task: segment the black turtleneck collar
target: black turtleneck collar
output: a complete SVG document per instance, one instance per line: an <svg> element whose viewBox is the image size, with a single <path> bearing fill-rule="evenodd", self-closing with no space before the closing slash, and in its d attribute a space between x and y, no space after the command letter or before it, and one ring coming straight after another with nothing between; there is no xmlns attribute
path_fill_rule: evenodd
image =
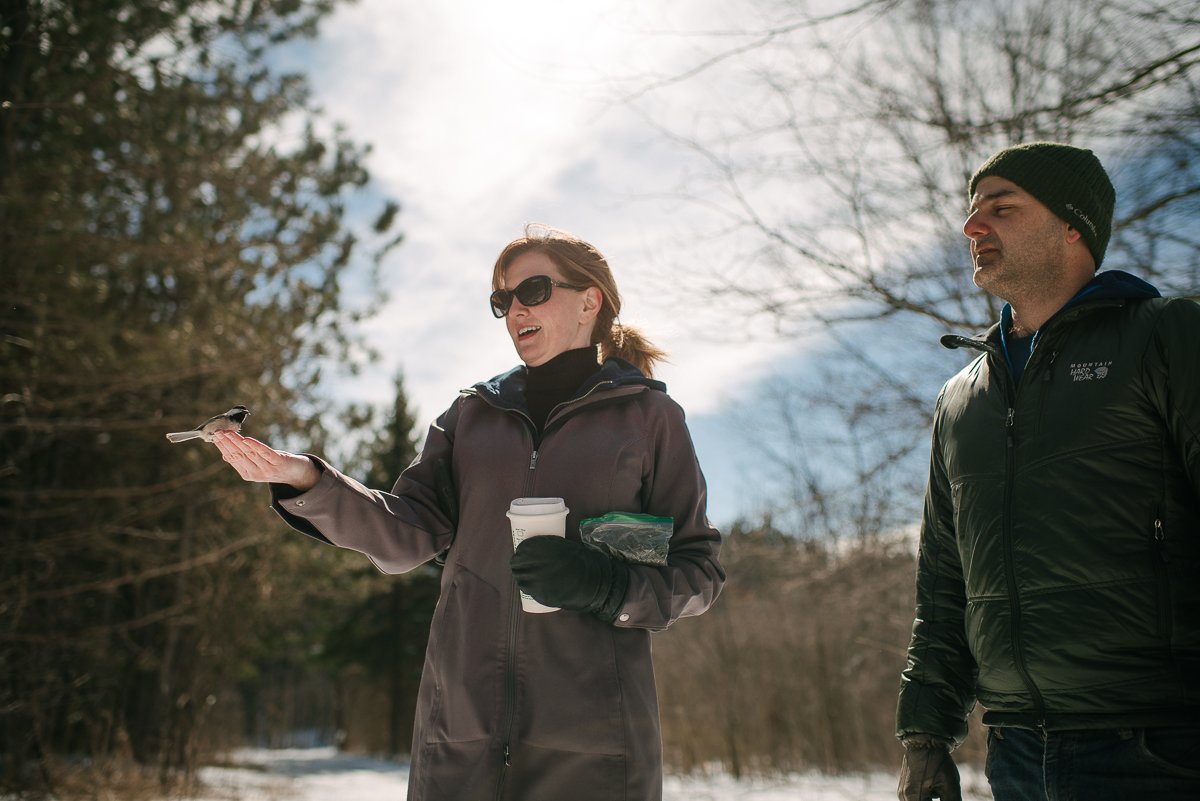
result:
<svg viewBox="0 0 1200 801"><path fill-rule="evenodd" d="M560 403L569 400L576 392L600 367L595 345L566 351L540 365L526 368L527 376L525 395L530 417L540 433L551 410Z"/></svg>

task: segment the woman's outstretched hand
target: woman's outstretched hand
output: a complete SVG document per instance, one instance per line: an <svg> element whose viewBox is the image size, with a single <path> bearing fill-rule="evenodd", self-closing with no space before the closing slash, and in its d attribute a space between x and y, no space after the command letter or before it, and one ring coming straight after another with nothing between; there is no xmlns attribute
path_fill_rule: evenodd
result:
<svg viewBox="0 0 1200 801"><path fill-rule="evenodd" d="M243 480L254 482L265 482L289 485L300 491L311 489L320 479L320 472L310 459L304 456L276 450L259 441L231 431L220 431L213 435L213 442L220 451L224 459L236 470Z"/></svg>

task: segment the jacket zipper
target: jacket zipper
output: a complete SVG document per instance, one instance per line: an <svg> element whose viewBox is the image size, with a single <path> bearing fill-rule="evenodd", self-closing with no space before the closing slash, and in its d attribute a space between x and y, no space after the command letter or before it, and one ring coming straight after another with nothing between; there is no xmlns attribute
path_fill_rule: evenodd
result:
<svg viewBox="0 0 1200 801"><path fill-rule="evenodd" d="M512 766L512 730L516 701L516 677L514 659L521 611L520 602L520 592L513 579L509 616L508 637L505 659L505 705L501 747L502 760L495 798L499 801L503 798L508 768ZM525 486L524 495L531 496L540 450L541 441L531 418L518 409L499 405L502 410L514 413L526 423L530 431L533 444ZM586 399L600 389L612 386L615 382L602 380L580 396L559 404L549 413L541 435L543 440L551 420L562 407L568 407Z"/></svg>
<svg viewBox="0 0 1200 801"><path fill-rule="evenodd" d="M1043 430L1047 397L1053 389L1054 365L1059 354L1059 350L1052 350L1046 362L1041 380L1041 387L1036 388L1038 396L1037 413L1037 418L1035 422L1035 431L1039 436Z"/></svg>
<svg viewBox="0 0 1200 801"><path fill-rule="evenodd" d="M512 766L512 731L516 700L516 675L514 661L521 610L520 591L513 578L509 617L508 638L505 656L505 701L502 748L502 763L495 798L499 801L503 798L508 768ZM527 497L531 496L534 482L534 474L539 456L540 443L532 420L518 410L511 410L523 419L529 425L533 446L523 493Z"/></svg>
<svg viewBox="0 0 1200 801"><path fill-rule="evenodd" d="M1170 561L1165 540L1165 529L1161 516L1154 519L1152 540L1154 573L1156 582L1158 609L1157 632L1160 637L1169 637L1170 619L1170 598L1167 571L1167 565Z"/></svg>
<svg viewBox="0 0 1200 801"><path fill-rule="evenodd" d="M1043 376L1043 383L1051 383L1053 379L1053 366L1059 352L1055 349L1051 354L1047 363L1046 370Z"/></svg>
<svg viewBox="0 0 1200 801"><path fill-rule="evenodd" d="M1035 707L1036 726L1044 742L1046 735L1045 706L1043 698L1027 669L1021 644L1021 613L1015 574L1015 558L1013 550L1012 514L1013 494L1012 484L1015 477L1015 411L1017 388L1013 386L1006 359L1000 347L988 340L986 334L971 338L951 335L940 340L947 347L966 347L984 352L989 360L991 374L1002 376L1008 403L1005 425L1006 447L1005 485L1002 515L1002 541L1011 619L1010 634L1014 665L1030 693ZM1107 300L1093 302L1072 310L1060 318L1051 320L1042 330L1046 331L1097 309L1124 305L1124 300ZM1052 352L1043 382L1052 381L1053 365L1058 355L1058 350ZM1155 541L1160 543L1161 519L1157 519ZM1162 561L1166 559L1165 545L1159 545ZM1032 362L1033 351L1041 337L1035 337L1030 356ZM996 370L998 364L1006 369Z"/></svg>
<svg viewBox="0 0 1200 801"><path fill-rule="evenodd" d="M1002 529L1006 578L1010 609L1010 636L1015 667L1032 695L1039 730L1045 730L1045 710L1043 697L1029 674L1024 658L1021 629L1021 610L1016 579L1012 524L1013 484L1015 473L1015 405L1009 405L1005 423L1006 445L1006 467Z"/></svg>
<svg viewBox="0 0 1200 801"><path fill-rule="evenodd" d="M513 720L516 698L516 678L514 660L520 613L520 594L513 579L514 587L509 613L508 641L505 656L505 715L503 728L502 757L495 798L499 801L503 798L508 768L511 767L511 740Z"/></svg>

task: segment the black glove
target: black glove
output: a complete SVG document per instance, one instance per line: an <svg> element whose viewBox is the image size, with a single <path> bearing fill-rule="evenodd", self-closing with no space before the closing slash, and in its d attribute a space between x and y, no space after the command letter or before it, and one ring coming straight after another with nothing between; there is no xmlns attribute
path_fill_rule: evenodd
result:
<svg viewBox="0 0 1200 801"><path fill-rule="evenodd" d="M931 735L916 734L905 737L903 741L905 751L901 768L898 795L899 801L929 801L936 798L946 801L962 801L959 772L951 756L951 742Z"/></svg>
<svg viewBox="0 0 1200 801"><path fill-rule="evenodd" d="M535 536L520 542L511 559L511 569L520 589L542 604L592 614L605 622L612 622L623 604L629 581L629 567L596 546L586 543L554 536Z"/></svg>

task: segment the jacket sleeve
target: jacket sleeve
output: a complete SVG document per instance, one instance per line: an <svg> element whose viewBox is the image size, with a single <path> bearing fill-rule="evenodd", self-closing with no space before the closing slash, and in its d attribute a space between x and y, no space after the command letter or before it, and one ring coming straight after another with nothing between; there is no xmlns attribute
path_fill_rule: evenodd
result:
<svg viewBox="0 0 1200 801"><path fill-rule="evenodd" d="M649 435L653 438L651 463L643 487L643 511L660 516L671 516L675 521L666 566L631 565L629 588L613 624L622 627L663 630L680 617L699 615L711 606L723 586L725 574L718 560L721 535L708 521L706 511L706 486L682 410L672 399L662 396L665 402L656 405Z"/></svg>
<svg viewBox="0 0 1200 801"><path fill-rule="evenodd" d="M401 474L390 493L370 489L318 459L322 474L317 484L305 493L295 494L272 487L272 507L292 528L338 546L364 553L383 573L401 573L411 570L435 557L449 545L454 531L449 512L439 500L436 465L439 459L450 459L459 400L430 426L421 454Z"/></svg>
<svg viewBox="0 0 1200 801"><path fill-rule="evenodd" d="M967 718L975 703L976 664L968 648L964 617L966 603L964 578L954 525L953 504L938 433L941 408L945 393L944 388L936 406L929 479L920 534L916 586L916 614L905 667L902 673L897 712L897 737L921 732L961 743L967 733Z"/></svg>
<svg viewBox="0 0 1200 801"><path fill-rule="evenodd" d="M1196 498L1200 500L1200 303L1185 299L1174 299L1166 304L1155 329L1154 346L1157 351L1156 358L1143 360L1154 371L1150 379L1158 392L1156 400L1168 432L1177 449Z"/></svg>

